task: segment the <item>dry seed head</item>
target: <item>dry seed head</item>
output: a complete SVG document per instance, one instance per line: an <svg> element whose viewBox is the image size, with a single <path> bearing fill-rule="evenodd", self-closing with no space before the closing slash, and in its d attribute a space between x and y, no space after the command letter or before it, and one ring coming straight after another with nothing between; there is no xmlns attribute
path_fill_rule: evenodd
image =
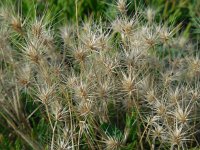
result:
<svg viewBox="0 0 200 150"><path fill-rule="evenodd" d="M74 146L72 146L69 139L71 138L66 139L60 138L57 140L57 144L56 149L59 150L69 150L74 148Z"/></svg>
<svg viewBox="0 0 200 150"><path fill-rule="evenodd" d="M48 48L52 48L54 44L54 39L53 34L51 29L50 28L45 30L44 30L42 34L42 37L40 37L44 40L42 42L44 46L46 46Z"/></svg>
<svg viewBox="0 0 200 150"><path fill-rule="evenodd" d="M84 63L86 59L87 55L87 52L85 47L84 46L80 46L76 48L72 51L72 52L75 59L78 63Z"/></svg>
<svg viewBox="0 0 200 150"><path fill-rule="evenodd" d="M163 137L165 133L165 129L161 126L158 124L156 123L152 126L154 126L154 130L153 128L152 133L153 138L154 138L157 139L155 138L163 139Z"/></svg>
<svg viewBox="0 0 200 150"><path fill-rule="evenodd" d="M149 95L150 93L154 93L155 96L156 94L157 89L158 88L154 87L154 77L152 77L148 75L144 77L143 78L138 84L138 88L140 91L141 95L146 95L148 91Z"/></svg>
<svg viewBox="0 0 200 150"><path fill-rule="evenodd" d="M83 22L83 26L82 29L84 33L92 32L91 31L91 30L93 22L92 23L90 19L89 21L88 21L84 23Z"/></svg>
<svg viewBox="0 0 200 150"><path fill-rule="evenodd" d="M200 99L200 92L198 86L194 89L192 89L188 92L190 93L190 98L193 102L198 104L198 103Z"/></svg>
<svg viewBox="0 0 200 150"><path fill-rule="evenodd" d="M61 36L65 44L70 44L72 36L73 36L72 33L73 35L73 30L75 30L71 27L73 26L68 26L61 28L60 31Z"/></svg>
<svg viewBox="0 0 200 150"><path fill-rule="evenodd" d="M102 81L99 81L97 85L96 86L96 91L95 92L98 97L102 99L108 98L109 95L112 89L112 84L111 86L112 82L111 84L111 79L106 78L102 77L100 77Z"/></svg>
<svg viewBox="0 0 200 150"><path fill-rule="evenodd" d="M74 91L76 93L74 93L76 97L82 100L87 100L89 95L89 85L88 84L83 82L84 81L79 81L79 82L76 86L75 84Z"/></svg>
<svg viewBox="0 0 200 150"><path fill-rule="evenodd" d="M72 89L76 87L78 84L78 79L74 74L73 72L72 75L68 76L67 81L67 83L66 83L68 87Z"/></svg>
<svg viewBox="0 0 200 150"><path fill-rule="evenodd" d="M150 8L147 8L146 12L146 16L148 21L150 24L154 21L155 15L156 13L154 9L153 11L153 9L149 7Z"/></svg>
<svg viewBox="0 0 200 150"><path fill-rule="evenodd" d="M104 57L103 60L103 65L105 69L106 74L108 74L115 73L115 69L119 66L118 61L118 60L117 56L112 56L114 57Z"/></svg>
<svg viewBox="0 0 200 150"><path fill-rule="evenodd" d="M40 62L41 58L41 54L40 54L35 46L36 45L34 45L31 43L29 44L25 47L24 48L23 52L27 59L32 62L38 64Z"/></svg>
<svg viewBox="0 0 200 150"><path fill-rule="evenodd" d="M194 57L191 57L187 59L188 67L189 72L188 70L188 72L190 77L192 77L199 76L200 74L200 60L198 56Z"/></svg>
<svg viewBox="0 0 200 150"><path fill-rule="evenodd" d="M94 36L92 37L86 39L85 38L83 42L87 49L88 48L89 50L93 50L97 51L99 47L97 46L99 46L98 43L97 37Z"/></svg>
<svg viewBox="0 0 200 150"><path fill-rule="evenodd" d="M145 98L146 96L146 101L151 105L155 103L156 102L156 98L155 91L154 89L147 91L146 95Z"/></svg>
<svg viewBox="0 0 200 150"><path fill-rule="evenodd" d="M109 150L118 150L122 147L122 143L121 140L117 139L119 138L109 136L108 137L105 142L106 144L106 149Z"/></svg>
<svg viewBox="0 0 200 150"><path fill-rule="evenodd" d="M160 38L162 43L165 44L169 44L169 41L172 37L174 33L174 30L176 29L172 30L169 28L165 26L161 27L158 26L157 29L158 34L159 32L159 36Z"/></svg>
<svg viewBox="0 0 200 150"><path fill-rule="evenodd" d="M86 48L90 50L97 51L101 48L99 42L99 38L103 36L102 34L104 34L100 31L102 30L97 28L99 27L94 25L94 27L90 27L89 31L87 32L82 32L82 35L81 33L80 39L83 43Z"/></svg>
<svg viewBox="0 0 200 150"><path fill-rule="evenodd" d="M123 23L123 20L120 18L115 19L112 23L112 28L114 31L115 32L121 32L121 27Z"/></svg>
<svg viewBox="0 0 200 150"><path fill-rule="evenodd" d="M132 93L136 90L135 83L135 78L136 80L135 73L133 71L129 71L128 74L124 73L121 74L123 75L122 82L122 90L128 94L128 95L132 95Z"/></svg>
<svg viewBox="0 0 200 150"><path fill-rule="evenodd" d="M143 63L145 59L148 55L146 43L145 45L144 42L141 36L141 35L138 34L133 37L131 37L131 39L129 47L131 51L131 55L133 55L133 57L136 63L139 64L140 61L138 60L142 60L142 64L146 64L144 63Z"/></svg>
<svg viewBox="0 0 200 150"><path fill-rule="evenodd" d="M18 16L12 16L10 22L11 25L13 29L17 32L21 34L23 33L23 26L22 19Z"/></svg>
<svg viewBox="0 0 200 150"><path fill-rule="evenodd" d="M149 55L148 55L144 57L144 60L146 60L146 66L148 66L150 70L151 69L156 70L160 70L163 66L163 62L159 60L159 58L158 57L154 55L155 56ZM145 65L144 66L145 68Z"/></svg>
<svg viewBox="0 0 200 150"><path fill-rule="evenodd" d="M56 89L56 85L49 85L45 83L45 84L40 86L39 84L38 87L38 93L35 95L37 96L39 101L43 103L45 105L46 105L52 101L55 97Z"/></svg>
<svg viewBox="0 0 200 150"><path fill-rule="evenodd" d="M94 113L92 112L93 102L91 100L87 99L86 101L81 101L78 105L78 106L77 110L81 117L82 116L87 117L88 115Z"/></svg>
<svg viewBox="0 0 200 150"><path fill-rule="evenodd" d="M177 41L177 43L179 46L179 47L183 49L186 45L187 41L188 43L187 38L183 37L185 36L180 36Z"/></svg>
<svg viewBox="0 0 200 150"><path fill-rule="evenodd" d="M62 104L60 104L60 103L56 101L57 102L52 103L51 108L52 108L51 111L52 109L52 114L53 114L56 121L65 121L66 117L67 117L69 112L68 112L67 108L62 106Z"/></svg>
<svg viewBox="0 0 200 150"><path fill-rule="evenodd" d="M110 39L109 34L104 35L103 33L99 39L99 46L101 50L106 51L110 50L111 48L110 44L109 46L109 41Z"/></svg>
<svg viewBox="0 0 200 150"><path fill-rule="evenodd" d="M144 120L146 124L147 122L147 126L151 126L158 123L155 122L158 122L160 118L159 116L155 115L151 116L147 116Z"/></svg>
<svg viewBox="0 0 200 150"><path fill-rule="evenodd" d="M142 28L142 36L144 40L144 41L147 45L149 49L150 48L154 47L157 43L158 36L154 28L153 28L146 26Z"/></svg>
<svg viewBox="0 0 200 150"><path fill-rule="evenodd" d="M10 18L10 12L8 7L4 6L5 7L1 7L0 10L0 16L3 20L4 21L8 21Z"/></svg>
<svg viewBox="0 0 200 150"><path fill-rule="evenodd" d="M172 68L177 69L183 69L184 65L184 62L185 60L181 58L177 58L175 59L170 62L169 62L171 66L172 64Z"/></svg>
<svg viewBox="0 0 200 150"><path fill-rule="evenodd" d="M31 32L34 37L39 38L40 38L43 32L43 30L45 26L44 24L43 26L43 20L41 19L42 20L37 20L36 18L35 22L32 23L31 28Z"/></svg>
<svg viewBox="0 0 200 150"><path fill-rule="evenodd" d="M73 130L70 129L66 126L62 128L59 128L58 133L60 133L56 135L55 144L56 150L58 149L59 150L69 150L74 148L75 146L73 145L71 140L72 136L74 136Z"/></svg>
<svg viewBox="0 0 200 150"><path fill-rule="evenodd" d="M184 87L181 87L181 91L182 99L186 99L191 100L189 99L190 97L190 93L191 87L186 86L182 86Z"/></svg>
<svg viewBox="0 0 200 150"><path fill-rule="evenodd" d="M113 53L111 56L108 52L104 51L99 51L101 52L94 54L96 55L92 55L95 56L90 58L93 58L89 60L91 60L92 63L93 61L93 65L98 66L98 71L100 71L105 74L109 74L109 72L114 72L114 70L117 66L118 64L117 60L117 56Z"/></svg>
<svg viewBox="0 0 200 150"><path fill-rule="evenodd" d="M1 32L0 37L0 52L3 52L4 53L5 49L8 49L9 47L9 42L8 44L9 41L8 40L10 35L10 31L9 31L8 27L6 27L0 26L0 34ZM4 55L7 53L7 52L4 54Z"/></svg>
<svg viewBox="0 0 200 150"><path fill-rule="evenodd" d="M179 122L183 124L187 123L188 119L189 111L188 113L186 109L184 112L182 108L177 108L176 113L175 111L175 115L178 120L179 121L181 121Z"/></svg>
<svg viewBox="0 0 200 150"><path fill-rule="evenodd" d="M178 87L174 90L175 89L170 89L169 92L169 99L170 103L175 104L176 106L177 102L179 102L180 101L182 97L181 96L181 92L182 92L180 88Z"/></svg>
<svg viewBox="0 0 200 150"><path fill-rule="evenodd" d="M169 143L170 143L172 147L176 146L180 146L179 147L183 145L183 144L187 139L185 138L187 131L184 130L182 125L179 125L176 123L175 129L169 129L169 132L167 132L168 136Z"/></svg>
<svg viewBox="0 0 200 150"><path fill-rule="evenodd" d="M193 106L191 99L189 102L183 99L182 98L182 102L178 103L177 104L176 111L175 109L174 115L176 118L178 122L179 123L183 124L187 124L189 119L190 120L191 120L190 116L193 109L194 104Z"/></svg>
<svg viewBox="0 0 200 150"><path fill-rule="evenodd" d="M186 50L190 53L192 53L195 49L195 47L193 43L192 42L188 42L185 47L185 51Z"/></svg>
<svg viewBox="0 0 200 150"><path fill-rule="evenodd" d="M39 81L46 82L46 84L52 85L51 84L55 83L55 77L49 65L50 64L45 63L42 61L43 62L39 64L38 69L39 69L38 72L38 83Z"/></svg>
<svg viewBox="0 0 200 150"><path fill-rule="evenodd" d="M126 37L131 37L133 34L134 29L136 25L136 19L134 18L129 20L128 19L124 19L121 25L121 29L122 39L124 39Z"/></svg>
<svg viewBox="0 0 200 150"><path fill-rule="evenodd" d="M135 63L134 65L134 60L135 56L134 55L134 51L129 52L131 51L124 51L123 55L124 55L123 61L124 60L125 61L125 65L129 67L134 67Z"/></svg>
<svg viewBox="0 0 200 150"><path fill-rule="evenodd" d="M49 67L50 75L53 77L51 78L57 79L61 79L62 75L64 75L64 69L68 68L66 67L68 66L62 66L62 64L56 62L52 64L51 63Z"/></svg>
<svg viewBox="0 0 200 150"><path fill-rule="evenodd" d="M156 101L154 108L155 106L156 113L157 111L158 116L162 116L161 117L165 116L167 111L167 107L165 105L163 100L160 100L163 102L159 102L157 99L157 103Z"/></svg>
<svg viewBox="0 0 200 150"><path fill-rule="evenodd" d="M134 94L131 95L127 95L130 96L123 99L122 100L123 107L122 108L127 112L131 112L131 111L135 105L137 108L136 103L137 99L133 97L133 98L130 97Z"/></svg>
<svg viewBox="0 0 200 150"><path fill-rule="evenodd" d="M162 79L164 87L165 87L169 86L172 81L174 81L174 74L170 71L168 71L162 74Z"/></svg>
<svg viewBox="0 0 200 150"><path fill-rule="evenodd" d="M18 83L23 87L27 87L31 82L31 70L30 65L26 64L21 68L20 68L17 74Z"/></svg>
<svg viewBox="0 0 200 150"><path fill-rule="evenodd" d="M124 14L125 12L126 14L126 9L127 5L126 2L127 4L126 0L118 0L117 3L117 7L120 13Z"/></svg>

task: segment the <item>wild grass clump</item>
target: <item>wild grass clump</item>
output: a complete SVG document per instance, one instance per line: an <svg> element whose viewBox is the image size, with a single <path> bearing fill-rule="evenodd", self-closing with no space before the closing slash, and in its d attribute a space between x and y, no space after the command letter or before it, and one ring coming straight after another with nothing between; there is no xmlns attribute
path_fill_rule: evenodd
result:
<svg viewBox="0 0 200 150"><path fill-rule="evenodd" d="M90 19L86 22L73 25L67 24L58 30L43 16L39 16L32 19L26 18L20 13L14 13L5 7L0 10L0 58L1 74L0 78L1 84L0 114L4 121L2 125L15 133L26 145L36 149L108 149L187 149L199 146L199 104L200 96L199 91L200 61L198 49L179 32L180 26L170 26L166 23L156 23L154 19L156 12L150 8L144 11L136 10L132 15L127 15L128 4L123 0L118 0L115 7L118 11L117 18L111 22L94 21ZM43 133L39 129L39 125L43 127Z"/></svg>

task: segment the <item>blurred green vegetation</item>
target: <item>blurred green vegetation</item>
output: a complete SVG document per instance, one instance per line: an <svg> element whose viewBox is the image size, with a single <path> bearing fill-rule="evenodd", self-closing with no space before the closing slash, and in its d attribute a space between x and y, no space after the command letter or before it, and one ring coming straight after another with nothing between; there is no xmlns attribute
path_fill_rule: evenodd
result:
<svg viewBox="0 0 200 150"><path fill-rule="evenodd" d="M40 16L44 14L48 19L53 18L52 20L54 25L61 25L67 22L71 23L75 22L77 16L79 21L85 20L88 18L93 17L94 21L96 19L110 20L109 21L113 19L117 16L117 12L115 6L117 0L20 0L11 0L11 2L20 7L22 4L23 12L24 14L30 17L34 17L35 15ZM193 40L200 40L199 35L196 33L199 33L200 15L200 0L134 0L136 1L131 0L127 0L127 3L129 3L128 12L130 17L135 10L135 8L140 10L137 11L142 11L149 7L153 8L156 12L156 22L166 21L170 24L176 25L181 23L182 27L182 31L186 31L184 33L185 37L191 36ZM35 12L35 8L37 8L36 14ZM77 14L75 13L77 8Z"/></svg>
<svg viewBox="0 0 200 150"><path fill-rule="evenodd" d="M114 5L116 4L116 0L20 0L11 0L11 2L18 6L22 4L23 12L27 14L34 14L34 8L37 8L37 13L40 14L46 13L48 15L53 16L57 16L56 18L59 22L68 21L76 21L76 1L77 3L78 17L83 19L89 16L93 16L96 18L111 18L116 15L116 13ZM127 3L129 3L129 12L133 12L134 8L135 8L135 4L141 8L145 8L150 7L154 8L156 10L159 17L158 19L164 20L168 20L169 22L173 22L177 23L180 22L184 22L185 27L186 26L191 23L192 23L194 18L200 18L200 0L136 0L135 2L132 0L127 0ZM3 0L8 1L10 0Z"/></svg>
<svg viewBox="0 0 200 150"><path fill-rule="evenodd" d="M78 17L79 21L85 20L88 18L93 17L95 21L95 19L111 20L117 16L115 5L117 0L2 0L6 3L14 3L19 9L21 5L23 13L29 17L35 17L35 15L40 16L44 14L47 18L52 20L54 25L59 25L68 22L72 23L76 21L76 17ZM200 15L200 0L134 0L127 0L127 3L129 3L128 13L131 15L137 7L135 5L139 6L139 11L144 10L149 7L153 8L156 12L156 18L157 22L166 21L170 24L176 24L182 23L182 28L185 32L185 36L188 37L192 32L192 37L194 40L197 39L199 40L199 35L195 33L199 33ZM35 8L37 8L36 14L35 12ZM77 8L77 14L75 13Z"/></svg>

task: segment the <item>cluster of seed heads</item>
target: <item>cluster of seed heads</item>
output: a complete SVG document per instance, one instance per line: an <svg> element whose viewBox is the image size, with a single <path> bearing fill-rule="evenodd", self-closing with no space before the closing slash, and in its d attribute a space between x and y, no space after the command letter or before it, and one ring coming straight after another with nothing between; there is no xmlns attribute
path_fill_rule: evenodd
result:
<svg viewBox="0 0 200 150"><path fill-rule="evenodd" d="M10 13L6 7L0 9L0 77L1 85L0 114L6 119L8 124L15 130L17 134L35 149L43 149L42 144L38 140L33 141L30 137L31 125L29 121L36 111L41 110L50 128L50 136L49 149L79 149L83 148L94 149L120 149L128 145L130 141L130 130L137 123L137 135L138 149L185 149L198 145L198 126L200 93L199 89L200 63L199 53L191 43L178 32L179 26L174 27L167 24L159 24L154 21L156 12L150 8L141 11L137 10L131 15L127 15L128 5L125 0L119 0L116 4L119 12L117 18L109 23L89 20L78 26L67 25L57 30L43 16L32 19L24 19L21 14ZM111 135L100 127L103 123L112 124L120 127L123 133L121 137ZM33 104L38 106L36 110L30 114L24 112L26 105L26 101L33 101ZM131 115L133 110L135 114L135 122L129 126L125 125L127 115ZM22 93L26 94L30 98L22 99Z"/></svg>

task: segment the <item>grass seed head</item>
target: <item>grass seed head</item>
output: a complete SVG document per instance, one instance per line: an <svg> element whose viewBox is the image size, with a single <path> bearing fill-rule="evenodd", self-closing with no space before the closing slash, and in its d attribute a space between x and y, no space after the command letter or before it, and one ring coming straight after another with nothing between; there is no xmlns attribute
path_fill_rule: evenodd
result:
<svg viewBox="0 0 200 150"><path fill-rule="evenodd" d="M108 139L105 141L106 145L106 149L111 150L118 150L122 147L122 143L118 138L114 137L108 136Z"/></svg>
<svg viewBox="0 0 200 150"><path fill-rule="evenodd" d="M151 24L154 20L156 12L155 11L155 10L149 7L149 8L146 9L146 16L149 24L150 23Z"/></svg>
<svg viewBox="0 0 200 150"><path fill-rule="evenodd" d="M119 11L121 14L125 14L127 10L127 6L126 2L127 4L126 0L118 0L117 3L117 7Z"/></svg>

